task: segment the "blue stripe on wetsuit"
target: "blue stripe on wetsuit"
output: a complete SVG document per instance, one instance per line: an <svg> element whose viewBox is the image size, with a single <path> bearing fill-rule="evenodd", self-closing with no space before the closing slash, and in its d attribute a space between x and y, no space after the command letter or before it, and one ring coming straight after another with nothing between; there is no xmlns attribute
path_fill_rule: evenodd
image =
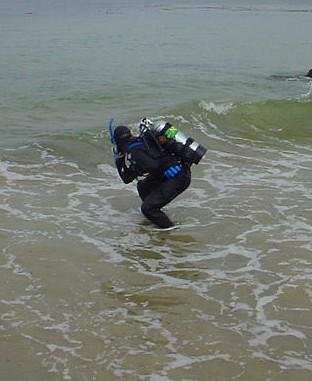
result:
<svg viewBox="0 0 312 381"><path fill-rule="evenodd" d="M128 146L128 148L129 150L140 147L144 146L144 142L142 141L138 141L136 142L130 143Z"/></svg>

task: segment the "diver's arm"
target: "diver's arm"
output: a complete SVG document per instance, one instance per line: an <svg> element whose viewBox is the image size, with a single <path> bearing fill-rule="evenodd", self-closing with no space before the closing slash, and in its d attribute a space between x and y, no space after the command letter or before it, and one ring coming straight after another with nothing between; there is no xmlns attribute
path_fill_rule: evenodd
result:
<svg viewBox="0 0 312 381"><path fill-rule="evenodd" d="M133 181L136 177L136 172L133 166L127 167L125 161L125 157L123 156L115 159L116 166L118 171L119 175L124 183L127 184Z"/></svg>

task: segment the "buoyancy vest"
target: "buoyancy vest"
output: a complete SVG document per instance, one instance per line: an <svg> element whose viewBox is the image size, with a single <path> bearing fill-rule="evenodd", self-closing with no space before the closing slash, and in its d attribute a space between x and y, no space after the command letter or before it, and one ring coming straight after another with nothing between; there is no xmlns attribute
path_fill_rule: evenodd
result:
<svg viewBox="0 0 312 381"><path fill-rule="evenodd" d="M139 176L143 176L150 173L142 168L147 168L141 163L136 161L131 153L135 150L140 150L145 152L150 158L159 162L159 170L162 171L166 167L172 165L172 163L176 163L176 159L171 154L167 152L159 145L155 141L151 139L142 138L138 138L130 143L128 143L127 149L127 159L134 167L138 175Z"/></svg>

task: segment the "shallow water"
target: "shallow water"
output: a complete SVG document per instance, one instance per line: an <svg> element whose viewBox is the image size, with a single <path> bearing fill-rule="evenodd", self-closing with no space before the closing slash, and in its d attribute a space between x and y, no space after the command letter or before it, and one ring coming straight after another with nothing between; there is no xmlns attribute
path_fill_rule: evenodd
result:
<svg viewBox="0 0 312 381"><path fill-rule="evenodd" d="M88 7L67 2L63 14L59 3L38 8L35 1L27 5L14 2L1 4L1 29L9 33L0 37L3 70L1 76L0 229L0 376L7 381L26 380L204 380L310 380L312 372L311 339L311 235L312 207L311 82L303 75L310 62L311 4L297 1L295 7L284 2L191 3L181 2L90 2ZM169 120L208 148L205 158L193 170L192 186L165 209L181 227L171 232L157 232L140 214L135 184L123 185L114 168L105 123L111 116L134 127L144 112L154 119Z"/></svg>

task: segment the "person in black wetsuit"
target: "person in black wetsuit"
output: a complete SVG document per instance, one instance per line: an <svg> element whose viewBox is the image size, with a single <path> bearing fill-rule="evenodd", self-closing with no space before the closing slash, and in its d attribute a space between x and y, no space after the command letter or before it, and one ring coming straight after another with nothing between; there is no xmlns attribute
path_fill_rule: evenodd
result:
<svg viewBox="0 0 312 381"><path fill-rule="evenodd" d="M138 193L142 200L141 210L144 216L162 229L171 228L174 224L161 209L189 187L191 180L190 163L178 156L165 150L151 134L145 134L139 137L133 136L129 128L125 126L119 126L115 128L113 136L116 144L118 153L115 157L116 164L118 172L123 182L127 184L131 182L135 179L143 176L143 179L138 180L137 187Z"/></svg>

